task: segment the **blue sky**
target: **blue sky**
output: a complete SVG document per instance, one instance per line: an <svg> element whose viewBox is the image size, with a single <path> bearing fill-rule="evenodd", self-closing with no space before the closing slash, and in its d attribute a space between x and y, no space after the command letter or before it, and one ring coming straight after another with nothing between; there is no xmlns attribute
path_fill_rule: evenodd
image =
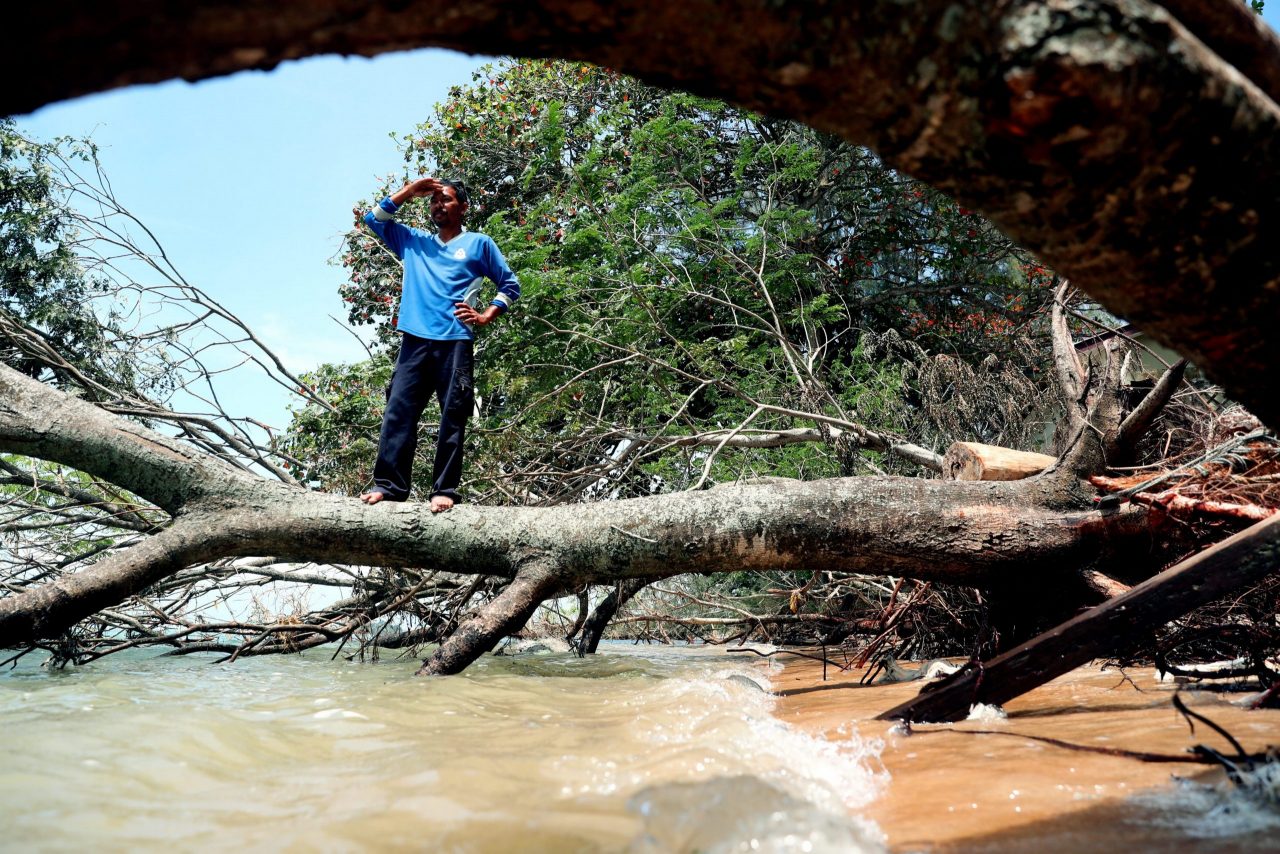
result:
<svg viewBox="0 0 1280 854"><path fill-rule="evenodd" d="M374 192L383 176L403 174L403 163L388 133L406 133L427 118L451 85L469 82L472 72L489 60L446 51L422 50L370 58L321 57L287 63L270 72L247 72L194 84L177 81L125 89L54 105L18 119L19 126L37 138L90 135L101 147L101 158L119 199L155 232L182 274L244 319L293 371L305 371L325 361L351 361L364 357L362 346L329 317L345 317L337 289L343 278L341 268L330 264L350 223L352 205ZM287 424L287 394L275 386L246 375L223 388L223 400L234 415L249 415L279 427ZM1280 0L1270 0L1263 17L1274 30L1280 22Z"/></svg>

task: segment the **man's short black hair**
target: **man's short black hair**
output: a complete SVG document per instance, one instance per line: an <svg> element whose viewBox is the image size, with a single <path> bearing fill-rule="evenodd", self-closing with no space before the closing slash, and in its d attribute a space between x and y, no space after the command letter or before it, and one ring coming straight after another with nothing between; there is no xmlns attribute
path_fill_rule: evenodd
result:
<svg viewBox="0 0 1280 854"><path fill-rule="evenodd" d="M439 183L454 188L457 200L464 205L469 205L469 193L464 183L460 180L442 179Z"/></svg>

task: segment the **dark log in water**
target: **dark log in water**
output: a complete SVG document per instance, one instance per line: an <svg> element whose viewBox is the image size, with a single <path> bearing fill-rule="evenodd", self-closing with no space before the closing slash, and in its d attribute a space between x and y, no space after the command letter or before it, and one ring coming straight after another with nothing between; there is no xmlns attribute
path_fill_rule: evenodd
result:
<svg viewBox="0 0 1280 854"><path fill-rule="evenodd" d="M1002 704L1093 659L1116 654L1160 626L1234 590L1259 581L1280 567L1280 516L1251 527L1173 567L1126 592L986 663L972 665L946 680L927 687L919 696L884 713L879 718L915 721L952 721L964 719L973 703Z"/></svg>

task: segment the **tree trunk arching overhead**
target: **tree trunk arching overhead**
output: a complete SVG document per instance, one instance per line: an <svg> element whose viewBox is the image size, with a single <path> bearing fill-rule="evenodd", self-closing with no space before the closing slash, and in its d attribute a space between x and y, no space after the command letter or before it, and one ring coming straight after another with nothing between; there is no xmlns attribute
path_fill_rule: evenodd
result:
<svg viewBox="0 0 1280 854"><path fill-rule="evenodd" d="M0 45L0 65L25 85L7 90L0 108L9 113L104 88L176 77L197 79L319 53L366 54L432 45L463 50L583 59L813 125L877 150L888 162L974 206L1113 311L1187 356L1272 427L1280 426L1280 400L1268 393L1267 371L1280 357L1280 338L1267 332L1280 311L1280 249L1261 236L1280 232L1280 48L1274 35L1236 0L1009 0L997 4L935 0L780 4L749 0L665 0L620 2L469 0L373 5L342 2L248 5L221 0L184 7L117 1L92 7L56 3L35 27L9 28ZM716 39L706 39L706 21L717 21Z"/></svg>

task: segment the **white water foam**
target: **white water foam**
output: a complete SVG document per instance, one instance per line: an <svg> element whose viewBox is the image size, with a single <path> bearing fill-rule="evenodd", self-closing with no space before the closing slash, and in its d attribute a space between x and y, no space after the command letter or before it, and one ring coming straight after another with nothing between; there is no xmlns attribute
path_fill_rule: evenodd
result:
<svg viewBox="0 0 1280 854"><path fill-rule="evenodd" d="M992 723L1007 721L1007 715L1003 709L996 705L978 703L971 706L966 720L987 723Z"/></svg>
<svg viewBox="0 0 1280 854"><path fill-rule="evenodd" d="M706 668L693 675L668 679L631 699L635 716L632 731L644 755L611 757L608 761L586 757L563 757L558 771L579 782L578 794L630 794L627 807L641 818L644 830L630 849L638 854L663 851L746 852L854 852L883 850L883 836L872 822L849 815L871 801L887 781L887 774L870 770L882 746L853 737L838 744L811 736L772 717L774 697L764 690L752 669L720 666Z"/></svg>
<svg viewBox="0 0 1280 854"><path fill-rule="evenodd" d="M1154 823L1175 828L1194 838L1224 838L1280 830L1280 761L1273 760L1247 771L1242 771L1240 785L1226 782L1211 786L1177 777L1173 789L1141 793L1133 797L1135 802L1151 809Z"/></svg>

